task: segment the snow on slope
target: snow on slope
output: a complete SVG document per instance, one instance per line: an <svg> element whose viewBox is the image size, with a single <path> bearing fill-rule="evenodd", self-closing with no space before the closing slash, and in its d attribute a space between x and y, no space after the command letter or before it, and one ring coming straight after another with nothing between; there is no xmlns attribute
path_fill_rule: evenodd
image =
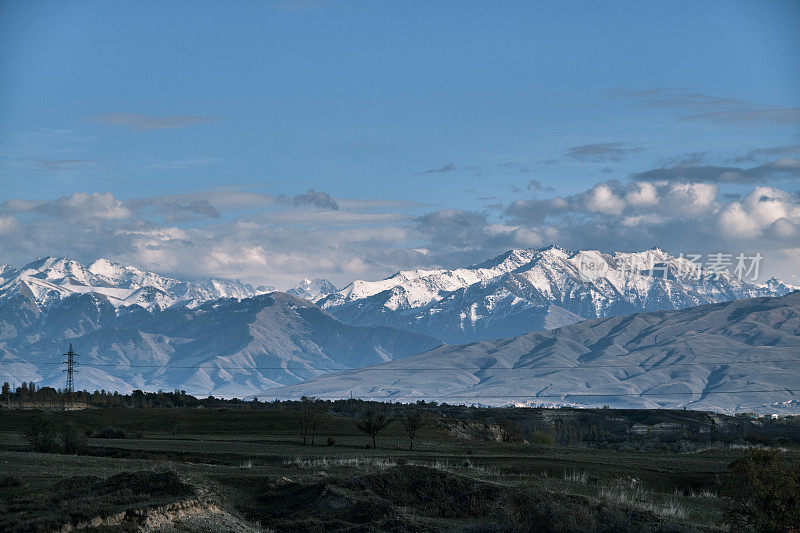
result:
<svg viewBox="0 0 800 533"><path fill-rule="evenodd" d="M414 357L310 380L298 385L268 390L258 394L263 399L293 399L303 395L330 398L354 397L390 401L412 402L420 399L458 404L610 406L620 408L684 407L719 411L800 412L800 291L782 297L747 299L674 311L661 311L585 321L550 331L529 333L515 338L478 342L457 346L444 346Z"/></svg>
<svg viewBox="0 0 800 533"><path fill-rule="evenodd" d="M391 310L416 307L441 299L441 294L495 278L502 274L510 272L532 261L536 255L534 250L512 250L492 261L471 267L451 270L442 269L401 271L386 279L373 282L356 280L337 293L333 294L323 302L324 307L329 308L374 296L386 291L392 291L392 295L383 306Z"/></svg>
<svg viewBox="0 0 800 533"><path fill-rule="evenodd" d="M91 293L104 295L115 307L139 305L147 309L165 308L177 304L195 307L206 301L225 297L244 298L275 290L270 287L254 287L235 280L210 279L199 282L184 281L170 278L129 266L124 266L106 259L98 259L88 266L67 258L48 257L34 261L18 270L8 267L0 267L0 301L21 294L32 297L40 308L46 308L70 295Z"/></svg>
<svg viewBox="0 0 800 533"><path fill-rule="evenodd" d="M556 246L542 249L511 250L491 260L468 268L402 271L386 279L374 282L355 281L340 291L319 301L319 305L347 323L391 326L440 337L450 344L512 336L539 329L549 329L588 319L655 310L679 309L704 304L758 296L776 296L787 294L792 288L776 280L760 285L745 283L726 275L714 276L702 271L700 276L683 276L697 269L688 259L673 256L657 248L641 252L608 254L595 251L566 251Z"/></svg>

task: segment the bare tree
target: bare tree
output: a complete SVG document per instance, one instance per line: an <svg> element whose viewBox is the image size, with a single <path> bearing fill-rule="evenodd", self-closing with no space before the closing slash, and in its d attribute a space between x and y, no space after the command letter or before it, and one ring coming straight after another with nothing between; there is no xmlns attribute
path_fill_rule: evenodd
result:
<svg viewBox="0 0 800 533"><path fill-rule="evenodd" d="M316 433L327 409L316 397L308 397L302 396L299 416L299 429L302 440L302 446L309 444L308 440L309 434L311 437L310 445L313 445Z"/></svg>
<svg viewBox="0 0 800 533"><path fill-rule="evenodd" d="M376 448L376 435L387 426L388 426L392 419L383 411L379 411L372 408L367 408L361 415L359 419L356 423L357 428L371 437L373 450Z"/></svg>
<svg viewBox="0 0 800 533"><path fill-rule="evenodd" d="M311 440L310 444L313 446L315 441L315 437L319 426L324 424L328 417L328 407L322 401L315 399L312 404L310 421L309 423L311 435Z"/></svg>
<svg viewBox="0 0 800 533"><path fill-rule="evenodd" d="M418 430L423 424L425 419L424 416L424 412L420 410L411 408L407 408L400 420L406 433L410 440L410 450L413 450L414 440Z"/></svg>
<svg viewBox="0 0 800 533"><path fill-rule="evenodd" d="M171 429L172 435L176 435L183 419L177 414L172 416L171 421Z"/></svg>
<svg viewBox="0 0 800 533"><path fill-rule="evenodd" d="M6 407L10 410L11 404L10 402L11 398L11 389L9 384L7 381L3 383L2 388L2 396L6 403Z"/></svg>

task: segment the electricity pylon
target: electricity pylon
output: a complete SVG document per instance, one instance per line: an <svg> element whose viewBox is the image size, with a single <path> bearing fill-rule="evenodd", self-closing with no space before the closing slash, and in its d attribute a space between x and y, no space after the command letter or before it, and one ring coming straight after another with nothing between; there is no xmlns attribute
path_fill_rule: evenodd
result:
<svg viewBox="0 0 800 533"><path fill-rule="evenodd" d="M71 342L67 353L63 354L67 359L63 363L67 365L67 368L63 371L67 373L67 377L65 393L65 399L67 398L72 399L74 392L74 373L78 371L74 367L78 365L77 361L75 359L78 355L73 350Z"/></svg>

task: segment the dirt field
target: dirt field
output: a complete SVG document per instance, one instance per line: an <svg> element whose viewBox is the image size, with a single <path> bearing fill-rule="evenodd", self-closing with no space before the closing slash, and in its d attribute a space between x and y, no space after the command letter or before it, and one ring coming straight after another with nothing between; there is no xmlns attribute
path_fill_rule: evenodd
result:
<svg viewBox="0 0 800 533"><path fill-rule="evenodd" d="M0 440L0 531L99 530L274 531L647 531L725 530L726 501L717 494L729 463L744 452L738 448L713 448L689 453L622 451L585 446L543 445L458 438L449 424L441 420L426 422L411 452L400 424L395 422L378 435L378 449L367 448L370 439L356 429L353 418L335 416L317 433L314 446L301 446L295 427L296 412L285 411L129 409L111 410L95 409L48 415L55 428L70 424L93 436L110 426L122 430L125 438L89 438L82 454L32 453L22 433L40 413L29 411L2 412Z"/></svg>

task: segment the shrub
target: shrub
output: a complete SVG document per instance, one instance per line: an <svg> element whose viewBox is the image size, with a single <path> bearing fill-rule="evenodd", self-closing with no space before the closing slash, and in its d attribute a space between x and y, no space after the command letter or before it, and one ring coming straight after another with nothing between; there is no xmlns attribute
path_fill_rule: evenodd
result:
<svg viewBox="0 0 800 533"><path fill-rule="evenodd" d="M532 444L549 445L553 445L553 440L552 436L548 433L538 430L534 430L530 432L528 440Z"/></svg>
<svg viewBox="0 0 800 533"><path fill-rule="evenodd" d="M93 436L97 438L112 439L126 439L126 434L122 429L114 427L105 427Z"/></svg>
<svg viewBox="0 0 800 533"><path fill-rule="evenodd" d="M745 456L731 463L722 493L734 503L729 513L730 524L735 527L749 526L760 531L786 531L800 523L800 462L786 459L774 450L749 450Z"/></svg>
<svg viewBox="0 0 800 533"><path fill-rule="evenodd" d="M498 436L494 433L497 428L485 423L480 424L470 424L466 426L466 432L471 440L478 441L491 442L497 440Z"/></svg>
<svg viewBox="0 0 800 533"><path fill-rule="evenodd" d="M29 427L24 430L22 436L28 443L34 452L47 453L51 453L57 450L56 434L51 421L47 418L40 416L33 421Z"/></svg>
<svg viewBox="0 0 800 533"><path fill-rule="evenodd" d="M326 445L329 447L335 446L336 442L334 437L330 436L328 437L327 438Z"/></svg>
<svg viewBox="0 0 800 533"><path fill-rule="evenodd" d="M519 442L523 440L523 435L522 430L516 422L505 419L500 420L500 434L502 442Z"/></svg>
<svg viewBox="0 0 800 533"><path fill-rule="evenodd" d="M61 433L58 434L61 441L63 452L67 454L84 454L88 447L88 439L86 433L73 424L67 423Z"/></svg>
<svg viewBox="0 0 800 533"><path fill-rule="evenodd" d="M0 479L0 488L15 487L23 486L24 484L23 480L15 476L5 476Z"/></svg>

